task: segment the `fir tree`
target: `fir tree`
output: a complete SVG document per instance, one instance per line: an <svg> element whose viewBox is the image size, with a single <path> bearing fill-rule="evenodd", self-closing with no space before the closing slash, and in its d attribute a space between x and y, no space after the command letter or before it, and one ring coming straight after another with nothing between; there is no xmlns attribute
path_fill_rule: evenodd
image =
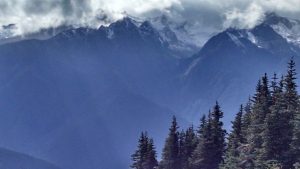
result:
<svg viewBox="0 0 300 169"><path fill-rule="evenodd" d="M277 161L278 164L281 164L282 168L287 169L291 168L289 152L290 150L290 145L292 138L293 128L291 124L291 120L288 112L286 108L286 102L283 91L282 81L280 82L278 87L275 77L277 76L274 76L272 84L273 92L272 90L273 95L272 96L273 104L270 109L271 113L267 114L264 127L263 138L263 149L261 153L261 158L266 162L273 161L271 162Z"/></svg>
<svg viewBox="0 0 300 169"><path fill-rule="evenodd" d="M213 139L212 130L212 120L211 113L209 113L207 122L205 122L205 123L202 134L200 135L199 142L190 159L190 168L193 169L215 169L211 167L213 167L214 159L214 151L215 147Z"/></svg>
<svg viewBox="0 0 300 169"><path fill-rule="evenodd" d="M189 169L190 167L189 162L189 158L191 158L192 154L196 147L198 142L196 133L194 131L193 127L194 126L190 127L184 132L181 132L180 137L180 151L179 155L180 163L180 168L183 169Z"/></svg>
<svg viewBox="0 0 300 169"><path fill-rule="evenodd" d="M299 97L297 91L297 86L296 81L295 83L297 73L296 72L294 59L293 61L293 57L288 64L288 70L284 80L285 94L285 99L287 103L287 112L289 115L293 124L294 129L293 130L293 138L291 146L292 147L291 154L291 162L289 163L295 163L300 162L300 122L299 101Z"/></svg>
<svg viewBox="0 0 300 169"><path fill-rule="evenodd" d="M268 79L266 74L263 76L261 81L259 80L256 88L256 92L254 97L253 104L251 120L251 124L249 127L249 137L248 142L252 145L249 147L252 147L254 151L252 152L255 157L256 168L262 168L263 163L261 153L262 155L262 150L263 140L262 136L263 134L266 115L270 113L270 109L272 101L268 85Z"/></svg>
<svg viewBox="0 0 300 169"><path fill-rule="evenodd" d="M242 132L243 138L245 138L247 142L250 138L249 137L250 129L249 129L251 124L252 108L251 98L249 97L248 101L245 106L244 108L244 112L245 112L242 118Z"/></svg>
<svg viewBox="0 0 300 169"><path fill-rule="evenodd" d="M293 59L293 57L288 64L288 68L287 75L286 75L284 80L285 94L285 99L287 102L288 109L294 111L298 109L299 103L299 99L297 91L297 85L295 81L297 79L296 76L297 75L295 67L295 63Z"/></svg>
<svg viewBox="0 0 300 169"><path fill-rule="evenodd" d="M172 124L169 130L169 134L167 139L166 140L165 145L163 149L162 156L162 160L160 163L160 168L163 169L178 169L179 167L179 157L178 159L179 151L179 134L177 130L179 128L177 124L176 118L174 115L173 118Z"/></svg>
<svg viewBox="0 0 300 169"><path fill-rule="evenodd" d="M138 148L134 154L132 156L133 163L131 166L131 168L138 169L153 169L157 166L156 153L152 139L149 139L147 133L142 132L140 137L139 142Z"/></svg>
<svg viewBox="0 0 300 169"><path fill-rule="evenodd" d="M225 156L224 162L221 166L220 168L223 169L228 169L239 168L240 162L241 164L240 154L238 149L241 145L245 143L245 140L242 133L242 123L243 111L244 109L242 105L241 105L240 109L235 118L235 119L232 123L232 131L229 135L228 140L228 144Z"/></svg>
<svg viewBox="0 0 300 169"><path fill-rule="evenodd" d="M147 149L146 157L144 165L143 164L144 168L142 169L154 169L158 166L158 162L156 158L156 154L155 147L153 141L153 139L149 139Z"/></svg>
<svg viewBox="0 0 300 169"><path fill-rule="evenodd" d="M245 139L242 133L242 123L243 111L244 109L242 104L239 111L236 115L235 119L232 123L232 129L233 129L229 136L228 144L228 148L233 149L237 149L241 144L245 143Z"/></svg>
<svg viewBox="0 0 300 169"><path fill-rule="evenodd" d="M211 165L211 169L213 169L218 168L219 164L223 161L223 157L225 149L225 138L226 132L223 128L223 123L221 120L223 117L223 112L222 112L218 103L217 101L216 104L212 113L212 131L214 148L213 150L214 156L214 160L212 164Z"/></svg>
<svg viewBox="0 0 300 169"><path fill-rule="evenodd" d="M217 169L222 161L223 161L223 156L225 148L225 136L226 132L223 128L223 124L221 120L223 117L223 112L222 112L218 103L215 104L213 112L209 114L208 120L204 126L202 134L200 135L199 142L196 149L193 154L190 160L192 169ZM202 121L205 122L205 120Z"/></svg>
<svg viewBox="0 0 300 169"><path fill-rule="evenodd" d="M188 169L190 168L189 163L189 161L188 161L192 156L192 154L196 148L198 143L197 136L194 131L194 128L193 127L189 127L186 131L185 138L185 163L183 165L183 169Z"/></svg>
<svg viewBox="0 0 300 169"><path fill-rule="evenodd" d="M179 147L178 162L178 167L179 169L183 169L184 164L185 166L186 158L186 146L185 148L186 140L186 134L184 130L182 130L179 134Z"/></svg>
<svg viewBox="0 0 300 169"><path fill-rule="evenodd" d="M205 114L201 117L200 121L200 125L199 125L197 133L198 133L198 134L199 139L202 134L203 134L205 126L207 122L206 119L206 115Z"/></svg>

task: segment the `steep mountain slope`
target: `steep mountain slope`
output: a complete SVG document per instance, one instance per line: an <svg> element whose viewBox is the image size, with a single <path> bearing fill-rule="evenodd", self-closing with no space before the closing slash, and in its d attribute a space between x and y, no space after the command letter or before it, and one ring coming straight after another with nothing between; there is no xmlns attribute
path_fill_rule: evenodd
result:
<svg viewBox="0 0 300 169"><path fill-rule="evenodd" d="M3 169L18 169L22 168L39 169L59 169L59 168L51 164L39 159L37 159L27 155L15 152L5 149L0 149L0 168Z"/></svg>
<svg viewBox="0 0 300 169"><path fill-rule="evenodd" d="M136 145L136 138L141 131L146 130L154 137L158 149L161 149L168 126L171 115L176 114L185 120L197 122L200 114L206 112L218 99L225 113L227 126L239 104L244 103L254 90L255 83L264 72L271 74L275 71L279 74L284 73L286 63L292 55L300 64L299 53L300 49L296 42L297 28L297 21L286 19L273 14L268 16L264 22L252 29L228 29L211 38L196 54L190 57L184 55L196 49L184 43L184 38L177 36L180 28L165 22L163 17L157 20L137 22L128 17L107 26L103 26L98 29L78 28L67 29L58 34L53 34L48 38L41 40L27 40L1 45L0 50L0 132L2 146L30 154L47 160L65 169L128 168L130 156ZM156 24L162 24L160 30ZM287 30L288 35L280 30Z"/></svg>
<svg viewBox="0 0 300 169"><path fill-rule="evenodd" d="M224 109L228 114L226 118L227 123L232 117L233 112L235 112L239 104L245 103L249 95L253 94L255 85L259 77L265 72L271 77L275 71L280 76L284 73L286 64L293 55L297 63L300 61L299 48L294 41L290 40L278 31L279 28L273 25L278 25L285 27L296 22L296 21L280 17L274 14L268 14L264 22L252 29L242 30L230 28L218 34L210 39L204 46L199 53L195 55L187 62L185 71L182 75L184 86L182 90L183 94L183 101L191 105L186 108L186 112L190 112L191 118L197 117L199 111L206 112L216 99L222 103Z"/></svg>
<svg viewBox="0 0 300 169"><path fill-rule="evenodd" d="M107 27L102 27L96 30L82 28L65 31L51 39L42 41L38 40L31 40L8 44L0 46L0 93L1 124L0 129L1 145L21 152L25 152L47 160L63 168L70 169L121 168L128 168L130 160L130 155L134 150L136 142L136 137L142 130L148 130L154 137L160 149L163 141L163 136L167 131L169 120L174 112L150 99L163 95L166 82L173 77L177 60L169 54L164 45L158 38L157 34L146 22L138 28L130 19L126 18Z"/></svg>

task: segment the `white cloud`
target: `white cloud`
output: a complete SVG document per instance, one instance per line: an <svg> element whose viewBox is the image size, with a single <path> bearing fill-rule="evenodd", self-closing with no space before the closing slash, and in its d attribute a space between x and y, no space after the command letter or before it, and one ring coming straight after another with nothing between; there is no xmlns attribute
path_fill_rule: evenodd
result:
<svg viewBox="0 0 300 169"><path fill-rule="evenodd" d="M236 8L233 9L225 13L224 27L226 28L229 27L248 28L252 28L253 27L262 20L265 13L265 12L262 7L258 5L255 3L251 3L244 11L240 9Z"/></svg>
<svg viewBox="0 0 300 169"><path fill-rule="evenodd" d="M296 18L300 18L300 4L299 0L214 0L126 0L0 0L0 25L7 25L13 23L17 24L16 34L20 34L37 31L42 28L55 27L63 24L81 26L97 27L101 24L106 24L121 18L126 14L141 17L147 17L164 13L168 15L176 21L187 20L196 23L203 32L211 32L233 26L236 27L247 28L252 27L258 23L263 17L264 13L272 11L276 12L280 15Z"/></svg>

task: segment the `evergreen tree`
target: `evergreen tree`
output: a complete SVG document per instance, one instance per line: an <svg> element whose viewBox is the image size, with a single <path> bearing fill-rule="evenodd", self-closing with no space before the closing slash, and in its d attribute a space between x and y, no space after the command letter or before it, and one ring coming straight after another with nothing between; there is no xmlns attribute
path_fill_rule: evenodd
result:
<svg viewBox="0 0 300 169"><path fill-rule="evenodd" d="M295 163L300 162L300 122L299 101L299 97L297 92L296 75L297 75L295 67L295 63L293 59L293 57L288 64L288 70L284 80L285 94L285 99L287 103L287 112L293 124L294 129L293 130L293 138L291 146L292 147L291 154L291 159L290 163Z"/></svg>
<svg viewBox="0 0 300 169"><path fill-rule="evenodd" d="M146 157L144 165L143 164L144 168L142 169L154 169L158 166L158 162L156 158L156 153L153 141L153 139L149 139L147 149Z"/></svg>
<svg viewBox="0 0 300 169"><path fill-rule="evenodd" d="M249 97L248 101L245 106L244 108L244 112L245 112L242 118L242 132L243 138L245 138L247 142L250 138L249 137L250 129L249 129L251 124L252 108L251 98Z"/></svg>
<svg viewBox="0 0 300 169"><path fill-rule="evenodd" d="M282 77L280 81L274 73L270 88L267 75L266 73L258 82L253 100L249 99L245 107L241 105L240 109L232 123L232 131L228 137L228 143L226 148L225 139L226 132L223 128L222 118L223 114L218 103L214 107L213 111L209 112L207 120L205 115L201 118L200 125L196 133L192 127L179 133L176 119L174 116L169 132L162 155L162 160L159 165L159 169L239 169L237 168L250 169L281 168L284 169L299 168L300 160L300 123L299 96L297 92L295 63L292 58L288 65L287 75ZM139 140L138 150L132 156L133 163L130 168L141 169L153 169L157 167L156 155L153 140L148 138L147 133L142 133Z"/></svg>
<svg viewBox="0 0 300 169"><path fill-rule="evenodd" d="M262 80L259 80L256 88L256 92L254 97L253 104L251 120L251 124L249 127L249 137L248 141L253 149L254 150L252 155L255 157L256 168L262 168L264 162L261 155L262 153L263 138L262 137L264 129L265 120L266 116L270 113L270 108L272 104L272 100L269 89L268 84L268 79L266 73L262 78Z"/></svg>
<svg viewBox="0 0 300 169"><path fill-rule="evenodd" d="M185 166L186 158L186 146L185 148L186 140L186 134L184 130L182 130L179 134L179 147L178 162L178 167L179 169L183 169L184 164Z"/></svg>
<svg viewBox="0 0 300 169"><path fill-rule="evenodd" d="M232 123L232 131L229 135L228 140L228 144L225 156L224 162L221 166L220 168L223 169L228 169L239 168L239 166L242 160L240 158L240 153L238 149L241 145L245 143L245 140L242 133L242 123L243 111L244 109L242 105L241 105L240 109L235 118L235 119Z"/></svg>
<svg viewBox="0 0 300 169"><path fill-rule="evenodd" d="M133 163L131 166L131 168L138 169L153 169L157 166L156 153L152 139L149 139L147 133L142 132L141 136L140 136L138 148L134 154L132 156Z"/></svg>
<svg viewBox="0 0 300 169"><path fill-rule="evenodd" d="M223 112L222 112L218 103L217 102L212 113L209 113L208 120L209 121L205 122L205 121L204 117L202 121L206 123L205 125L201 124L201 126L204 126L204 127L200 136L198 145L197 146L190 160L192 169L217 169L222 161L223 161L223 156L225 148L225 138L226 132L223 128L223 124L221 120L223 117Z"/></svg>
<svg viewBox="0 0 300 169"><path fill-rule="evenodd" d="M290 148L290 144L292 140L293 131L293 127L291 124L291 120L288 112L286 108L286 101L284 96L282 82L280 82L278 87L275 76L274 74L272 85L272 90L273 95L272 96L273 104L270 109L271 113L267 114L264 127L263 138L263 149L261 153L261 158L267 163L270 161L274 163L274 161L281 165L283 169L288 169L292 167L290 163L289 164L290 158L289 154Z"/></svg>
<svg viewBox="0 0 300 169"><path fill-rule="evenodd" d="M222 112L218 103L217 101L216 104L212 113L212 130L214 149L213 151L214 155L214 160L212 164L211 165L212 169L218 168L219 164L223 161L223 157L225 149L225 138L226 132L223 128L223 123L221 120L223 117L223 112Z"/></svg>
<svg viewBox="0 0 300 169"><path fill-rule="evenodd" d="M180 134L180 139L179 143L180 147L179 157L180 161L180 168L183 169L189 169L190 167L189 162L189 158L191 158L192 154L196 147L198 142L196 133L194 131L193 127L194 126L190 127L184 132L182 131Z"/></svg>
<svg viewBox="0 0 300 169"><path fill-rule="evenodd" d="M241 144L245 143L245 138L243 137L242 130L242 121L243 113L244 109L242 104L239 111L236 115L235 119L232 123L232 131L229 135L228 146L229 149L237 149Z"/></svg>
<svg viewBox="0 0 300 169"><path fill-rule="evenodd" d="M199 139L199 142L190 159L190 168L193 169L215 169L211 167L213 167L214 159L214 151L215 147L212 132L212 120L211 113L209 113L207 122L205 122L205 125Z"/></svg>
<svg viewBox="0 0 300 169"><path fill-rule="evenodd" d="M293 111L291 116L295 115L295 111L298 109L299 103L299 99L297 91L297 85L295 81L297 79L296 76L297 75L295 67L295 63L293 59L293 57L288 64L288 68L287 75L286 75L284 80L285 94L285 99L287 103L288 109Z"/></svg>
<svg viewBox="0 0 300 169"><path fill-rule="evenodd" d="M173 118L172 124L169 130L169 134L167 139L166 140L165 145L163 149L162 156L162 160L160 163L160 168L163 169L178 169L179 167L179 157L178 159L179 153L179 134L177 130L179 128L177 124L176 118L174 115Z"/></svg>
<svg viewBox="0 0 300 169"><path fill-rule="evenodd" d="M185 159L185 162L183 166L183 169L188 169L190 168L189 161L188 161L192 156L193 153L197 146L198 142L197 135L196 135L193 127L194 126L190 127L186 130L185 145L185 156L186 154L184 161Z"/></svg>
<svg viewBox="0 0 300 169"><path fill-rule="evenodd" d="M205 114L201 117L200 121L200 125L198 129L198 135L199 137L203 134L206 123L206 115Z"/></svg>

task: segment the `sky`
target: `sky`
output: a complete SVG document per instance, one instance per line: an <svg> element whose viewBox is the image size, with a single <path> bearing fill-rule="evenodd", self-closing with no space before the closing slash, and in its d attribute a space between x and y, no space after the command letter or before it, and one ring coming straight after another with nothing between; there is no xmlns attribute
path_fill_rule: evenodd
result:
<svg viewBox="0 0 300 169"><path fill-rule="evenodd" d="M0 0L0 30L10 24L15 24L14 33L18 35L34 32L44 28L55 27L62 25L70 25L78 27L84 26L96 28L102 25L106 25L127 15L133 16L145 19L145 18L158 16L163 14L168 16L176 22L188 21L196 24L202 29L211 32L218 30L225 29L229 27L250 28L261 22L266 12L275 12L280 15L295 18L300 18L300 0Z"/></svg>

